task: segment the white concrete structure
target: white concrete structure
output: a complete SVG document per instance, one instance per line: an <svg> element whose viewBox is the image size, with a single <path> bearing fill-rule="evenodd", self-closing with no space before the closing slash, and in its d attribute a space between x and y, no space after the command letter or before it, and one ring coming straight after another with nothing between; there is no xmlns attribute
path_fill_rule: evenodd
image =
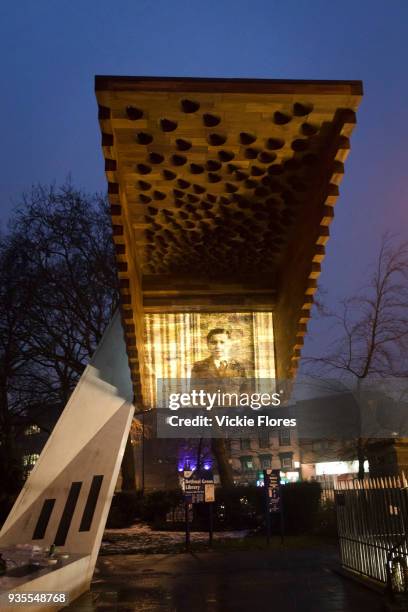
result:
<svg viewBox="0 0 408 612"><path fill-rule="evenodd" d="M120 317L117 312L108 328L91 362L85 370L80 380L0 533L0 548L9 553L11 547L18 549L23 545L33 545L45 548L55 543L58 554L68 554L71 562L61 561L52 568L28 575L26 581L16 580L14 584L10 577L0 578L0 591L11 590L26 591L37 590L70 591L71 600L89 588L134 411L132 403L133 393ZM42 607L30 607L34 611Z"/></svg>

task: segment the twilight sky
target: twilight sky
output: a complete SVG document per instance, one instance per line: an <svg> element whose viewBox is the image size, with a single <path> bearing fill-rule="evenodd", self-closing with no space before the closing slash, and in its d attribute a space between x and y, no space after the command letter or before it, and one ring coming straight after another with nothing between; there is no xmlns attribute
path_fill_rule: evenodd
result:
<svg viewBox="0 0 408 612"><path fill-rule="evenodd" d="M369 264L375 256L382 233L387 230L406 234L407 219L408 117L408 3L404 0L370 0L331 2L324 0L209 0L205 2L193 0L18 0L0 3L0 39L2 83L0 102L2 120L0 193L1 217L4 223L22 192L37 182L63 181L70 172L75 185L92 191L106 189L93 83L94 74L179 76L326 79L362 79L365 91L337 205L321 281L333 297L349 295L364 282Z"/></svg>

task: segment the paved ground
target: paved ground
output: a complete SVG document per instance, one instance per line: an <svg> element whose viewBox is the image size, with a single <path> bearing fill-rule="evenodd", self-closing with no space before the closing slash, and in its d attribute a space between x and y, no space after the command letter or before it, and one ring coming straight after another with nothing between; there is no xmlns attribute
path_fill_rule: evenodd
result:
<svg viewBox="0 0 408 612"><path fill-rule="evenodd" d="M99 558L91 593L84 596L69 607L68 611L87 612L202 612L264 612L272 610L283 612L378 612L384 609L381 596L334 573L331 569L336 560L335 551L330 549L291 550L276 548L271 550L169 554L151 554L103 556Z"/></svg>

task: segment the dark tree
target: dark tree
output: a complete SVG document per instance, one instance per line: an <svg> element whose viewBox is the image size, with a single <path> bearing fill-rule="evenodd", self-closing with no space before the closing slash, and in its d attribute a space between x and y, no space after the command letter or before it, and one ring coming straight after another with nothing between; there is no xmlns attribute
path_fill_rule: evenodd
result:
<svg viewBox="0 0 408 612"><path fill-rule="evenodd" d="M318 357L306 357L304 362L321 376L325 375L343 379L351 385L360 406L364 381L387 377L394 378L408 378L408 368L407 352L408 346L408 242L398 242L391 236L387 235L383 238L376 261L371 272L358 295L344 299L337 311L324 313L335 322L337 331L336 336L326 353ZM360 432L357 444L357 456L359 463L359 478L364 478L364 465L367 441Z"/></svg>
<svg viewBox="0 0 408 612"><path fill-rule="evenodd" d="M24 261L18 250L18 243L9 237L1 236L0 241L0 482L2 483L0 497L1 506L0 513L0 520L4 519L14 498L19 491L23 482L22 464L17 441L23 430L26 421L25 408L20 401L20 389L19 382L24 375L28 354L28 350L25 341L25 329L28 316L29 294L29 288L21 276L25 269Z"/></svg>
<svg viewBox="0 0 408 612"><path fill-rule="evenodd" d="M60 187L34 186L30 193L25 195L0 242L0 425L2 470L10 476L9 491L13 493L11 485L19 480L11 476L21 463L18 455L17 443L28 425L35 424L45 431L51 430L68 400L82 372L97 346L118 302L117 281L108 205L105 198L97 194L90 195L75 188L69 182Z"/></svg>

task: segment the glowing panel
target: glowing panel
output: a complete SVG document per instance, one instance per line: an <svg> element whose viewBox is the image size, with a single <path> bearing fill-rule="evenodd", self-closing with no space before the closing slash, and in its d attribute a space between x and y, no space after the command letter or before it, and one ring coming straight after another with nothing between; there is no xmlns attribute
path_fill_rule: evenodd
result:
<svg viewBox="0 0 408 612"><path fill-rule="evenodd" d="M150 314L145 316L146 338L145 342L146 354L147 388L148 392L147 405L154 408L156 404L156 381L160 379L189 379L195 363L209 358L210 354L207 342L207 336L210 331L216 329L226 329L230 334L229 358L243 368L247 377L275 379L275 369L273 323L272 312L256 312L254 313L196 313Z"/></svg>

